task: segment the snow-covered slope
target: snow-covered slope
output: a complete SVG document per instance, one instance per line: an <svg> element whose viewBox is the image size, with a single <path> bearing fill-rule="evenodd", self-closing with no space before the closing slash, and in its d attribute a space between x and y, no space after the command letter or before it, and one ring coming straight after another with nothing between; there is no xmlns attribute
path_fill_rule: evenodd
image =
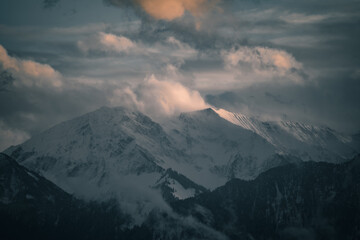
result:
<svg viewBox="0 0 360 240"><path fill-rule="evenodd" d="M22 165L40 174L53 182L66 191L84 199L94 199L103 201L114 197L118 199L124 210L136 217L135 222L141 222L146 214L155 207L168 209L164 196L180 199L191 197L208 189L213 189L222 185L232 178L252 179L270 168L292 162L312 160L336 162L349 158L356 152L351 143L351 139L336 133L332 130L288 122L262 122L256 119L218 109L208 109L187 113L165 121L160 125L141 113L123 108L103 108L55 126L20 145L7 149L6 153L15 159Z"/></svg>
<svg viewBox="0 0 360 240"><path fill-rule="evenodd" d="M236 125L249 130L261 136L280 150L301 158L303 160L334 162L342 162L354 156L359 151L352 147L352 137L341 134L327 127L321 127L289 121L261 121L255 118L245 116L239 113L235 113L229 112L223 109L214 109L215 112L221 117Z"/></svg>
<svg viewBox="0 0 360 240"><path fill-rule="evenodd" d="M102 108L96 111L58 125L34 137L20 146L10 148L6 151L22 165L44 176L68 192L78 197L86 199L105 200L116 197L127 211L140 218L135 220L139 221L154 207L166 208L166 204L162 198L162 193L155 186L156 182L161 178L167 166L174 162L179 161L181 153L172 145L162 127L143 114L122 108ZM182 162L187 158L181 158Z"/></svg>
<svg viewBox="0 0 360 240"><path fill-rule="evenodd" d="M182 114L168 123L164 124L166 130L178 147L181 146L181 151L191 158L191 162L181 163L174 169L183 169L187 176L196 182L211 189L219 186L225 183L229 178L236 177L247 179L254 178L260 173L268 168L275 157L281 154L278 149L256 133L233 124L220 117L213 109L209 108L204 110Z"/></svg>

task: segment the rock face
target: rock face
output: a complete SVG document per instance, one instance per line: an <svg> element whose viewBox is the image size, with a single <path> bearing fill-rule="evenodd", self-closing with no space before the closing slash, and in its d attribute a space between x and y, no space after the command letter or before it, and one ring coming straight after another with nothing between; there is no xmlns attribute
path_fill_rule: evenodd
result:
<svg viewBox="0 0 360 240"><path fill-rule="evenodd" d="M196 221L190 221L186 218L181 218L173 213L169 215L166 211L153 210L141 226L132 226L131 216L123 213L120 209L117 201L95 202L87 202L76 199L49 181L37 174L21 166L13 159L1 152L0 157L0 219L1 239L7 240L30 239L69 239L90 240L94 239L123 240L156 239L203 239L222 239L224 235ZM189 187L195 184L170 169L163 177L169 179L170 175L174 175L176 180L183 183ZM173 202L177 199L173 197Z"/></svg>
<svg viewBox="0 0 360 240"><path fill-rule="evenodd" d="M202 194L197 197L177 202L172 206L179 212L185 215L195 216L199 221L225 234L231 239L359 239L360 235L360 156L349 162L339 165L327 163L304 162L296 164L290 164L272 169L262 174L253 181L247 181L236 179L231 180L225 185L212 192Z"/></svg>
<svg viewBox="0 0 360 240"><path fill-rule="evenodd" d="M182 200L172 197L170 202L171 210L154 208L141 224L137 226L132 225L131 217L121 211L117 201L97 202L85 202L74 198L46 179L18 164L5 154L0 154L0 222L2 239L125 239L129 240L146 239L178 240L183 239L295 239L358 239L360 235L360 156L349 162L340 164L308 162L302 162L275 167L261 174L256 179L249 181L234 179L211 192L206 191L194 197ZM186 178L172 170L167 170L158 183L162 188L164 182L174 180L188 187L199 188Z"/></svg>
<svg viewBox="0 0 360 240"><path fill-rule="evenodd" d="M120 210L116 201L99 204L94 202L90 203L78 200L74 198L49 181L37 174L21 166L8 156L0 153L0 217L1 239L111 239L122 239L117 236L123 236L121 229L129 223L129 217L123 214Z"/></svg>
<svg viewBox="0 0 360 240"><path fill-rule="evenodd" d="M9 148L5 152L23 166L39 174L74 196L86 200L105 201L116 198L125 212L131 215L134 224L141 224L153 208L165 210L169 209L168 202L195 196L223 185L228 181L234 178L249 180L253 179L263 172L274 167L304 161L313 161L342 162L360 152L351 136L344 136L330 129L289 122L264 122L235 113L231 113L221 109L208 109L182 114L178 117L164 120L160 125L141 113L124 108L104 108L57 125L20 145Z"/></svg>

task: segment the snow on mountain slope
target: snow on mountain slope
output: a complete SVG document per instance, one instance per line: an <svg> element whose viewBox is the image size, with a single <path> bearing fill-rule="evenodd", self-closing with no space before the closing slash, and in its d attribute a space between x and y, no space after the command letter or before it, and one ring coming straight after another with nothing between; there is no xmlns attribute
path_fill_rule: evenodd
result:
<svg viewBox="0 0 360 240"><path fill-rule="evenodd" d="M188 113L184 113L164 125L167 132L186 155L190 156L191 162L186 162L186 166L179 164L176 169L185 169L186 175L195 182L211 189L219 186L226 182L229 178L236 177L246 179L255 178L258 174L272 166L273 159L283 154L278 149L256 133L233 124L220 117L214 110L209 108L204 110ZM290 155L288 157L289 161L293 160Z"/></svg>
<svg viewBox="0 0 360 240"><path fill-rule="evenodd" d="M192 181L183 175L169 168L165 172L161 178L157 181L155 187L161 189L163 194L164 199L169 202L180 199L184 199L192 197L208 191L208 190Z"/></svg>
<svg viewBox="0 0 360 240"><path fill-rule="evenodd" d="M313 127L296 123L282 122L264 122L238 114L231 113L224 110L208 109L182 114L178 117L168 119L160 125L141 113L123 108L104 108L57 125L20 145L7 149L6 153L15 159L22 165L40 174L53 182L66 191L84 199L106 200L114 197L118 199L124 210L133 215L135 222L140 223L152 208L157 207L164 209L168 208L163 196L171 194L171 198L187 198L207 189L213 189L222 185L232 178L252 179L268 169L291 162L307 160L324 161L341 161L357 149L350 148L349 140L329 129ZM170 167L176 174L169 174Z"/></svg>
<svg viewBox="0 0 360 240"><path fill-rule="evenodd" d="M135 216L141 216L140 219L135 219L137 223L154 207L167 207L158 189L153 187L165 170L162 166L170 165L179 159L178 155L180 154L170 142L162 127L143 114L122 108L102 108L96 111L60 124L36 136L19 146L11 148L6 151L22 165L41 174L68 192L80 198L89 199L105 200L116 197L127 211Z"/></svg>
<svg viewBox="0 0 360 240"><path fill-rule="evenodd" d="M235 113L229 112L223 109L213 109L219 116L236 125L254 132L261 136L278 148L280 150L299 157L303 160L334 162L341 162L350 158L351 158L358 153L358 149L351 147L352 138L341 134L327 127L321 127L289 121L261 121L255 118L245 116L239 113Z"/></svg>

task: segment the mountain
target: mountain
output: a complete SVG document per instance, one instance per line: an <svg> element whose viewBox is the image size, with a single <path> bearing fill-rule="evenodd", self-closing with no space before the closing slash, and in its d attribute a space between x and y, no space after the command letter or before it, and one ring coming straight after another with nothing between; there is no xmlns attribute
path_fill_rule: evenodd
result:
<svg viewBox="0 0 360 240"><path fill-rule="evenodd" d="M162 177L157 181L155 187L161 189L163 194L164 199L169 202L175 201L179 199L184 199L195 196L204 192L207 192L208 190L202 186L195 183L183 175L175 171L171 169L166 170Z"/></svg>
<svg viewBox="0 0 360 240"><path fill-rule="evenodd" d="M5 152L23 166L41 175L69 193L80 199L102 201L117 199L124 211L131 216L133 224L138 225L144 221L152 209L170 210L169 204L175 200L193 197L223 185L229 180L236 178L249 180L254 179L263 172L274 167L305 161L317 161L342 162L359 152L353 143L351 137L341 135L330 129L304 125L299 123L281 122L264 122L238 114L211 108L188 113L156 123L142 113L121 107L113 108L104 107L98 110L59 124L43 132L20 145L9 148Z"/></svg>
<svg viewBox="0 0 360 240"><path fill-rule="evenodd" d="M207 191L183 200L173 199L170 203L172 210L154 208L140 225L132 226L130 216L121 212L117 201L97 202L85 202L74 198L41 176L21 166L5 154L0 154L0 222L2 239L123 239L131 240L146 239L178 240L183 239L223 240L231 239L356 239L360 238L360 156L349 162L337 164L318 162L300 162L276 167L266 171L253 180L247 181L239 179L233 179L213 191ZM162 179L166 181L170 177L190 187L194 184L172 170L167 170Z"/></svg>
<svg viewBox="0 0 360 240"><path fill-rule="evenodd" d="M253 178L263 171L267 170L281 153L274 146L259 135L247 129L243 128L228 121L217 114L213 109L209 108L204 110L182 114L178 117L173 119L168 122L163 124L165 129L174 141L176 146L181 146L181 151L191 159L191 161L186 162L186 166L178 166L178 168L186 169L186 176L198 183L208 188L213 189L224 184L229 179L236 177L247 179ZM293 160L292 156L288 156L289 161Z"/></svg>
<svg viewBox="0 0 360 240"><path fill-rule="evenodd" d="M253 117L248 117L242 114L229 112L223 109L215 109L214 111L221 117L238 126L256 133L264 138L275 146L280 150L296 156L305 161L317 161L332 162L336 163L345 161L351 157L355 156L359 150L353 147L351 143L358 141L355 136L347 136L327 127L312 126L312 125L288 121L261 121Z"/></svg>
<svg viewBox="0 0 360 240"><path fill-rule="evenodd" d="M121 229L127 226L129 217L121 212L116 201L110 201L105 203L85 202L74 198L52 183L34 172L28 170L18 164L15 160L4 154L0 153L0 220L1 238L6 240L17 239L114 239L124 235Z"/></svg>
<svg viewBox="0 0 360 240"><path fill-rule="evenodd" d="M354 138L339 133L327 127L321 127L286 121L270 121L266 122L237 113L233 113L222 109L209 108L204 110L181 114L180 116L162 124L166 132L171 136L176 146L182 146L181 150L193 160L188 165L192 165L186 172L187 176L196 182L211 189L221 185L230 178L253 179L261 173L273 167L288 163L303 161L330 162L338 163L346 161L360 152L359 148L355 147Z"/></svg>
<svg viewBox="0 0 360 240"><path fill-rule="evenodd" d="M146 217L145 223L140 226L131 226L131 217L123 213L120 209L117 201L95 202L86 202L75 198L41 176L21 166L12 158L0 152L0 238L5 240L34 239L40 240L44 239L69 239L90 240L95 239L122 240L157 239L193 239L214 240L221 239L224 235L196 221L192 221L188 218L183 218L169 211L165 212L158 210L153 210L150 215ZM164 176L165 179L170 175L175 175L179 182L188 180L170 169ZM188 182L189 186L194 183ZM172 230L168 227L173 226Z"/></svg>
<svg viewBox="0 0 360 240"><path fill-rule="evenodd" d="M360 131L358 132L355 134L354 134L351 136L353 141L352 140L352 145L354 149L360 149Z"/></svg>
<svg viewBox="0 0 360 240"><path fill-rule="evenodd" d="M134 217L134 223L142 222L144 218L153 207L167 208L167 204L162 197L165 188L157 188L156 184L163 176L168 168L180 161L187 162L187 157L173 145L163 128L148 117L138 112L119 107L115 108L104 108L98 110L60 124L32 138L19 146L13 147L5 151L19 163L27 168L36 172L50 180L70 194L82 199L103 201L114 198L118 199L124 209ZM196 194L200 189L188 189Z"/></svg>
<svg viewBox="0 0 360 240"><path fill-rule="evenodd" d="M360 155L350 162L339 164L308 162L284 165L267 171L252 181L246 181L238 179L233 179L223 186L211 192L204 193L196 197L173 203L173 209L185 216L192 216L209 227L225 234L231 239L360 239Z"/></svg>

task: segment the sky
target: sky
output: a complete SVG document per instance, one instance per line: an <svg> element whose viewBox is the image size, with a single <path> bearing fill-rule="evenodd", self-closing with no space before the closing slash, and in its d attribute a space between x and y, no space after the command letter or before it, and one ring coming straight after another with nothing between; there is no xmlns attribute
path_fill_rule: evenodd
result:
<svg viewBox="0 0 360 240"><path fill-rule="evenodd" d="M193 111L213 106L257 117L263 120L277 120L296 121L330 127L347 134L360 133L360 0L176 0L0 0L0 150L21 142L56 124L104 106L123 106L141 111L156 120L174 116L182 112Z"/></svg>

